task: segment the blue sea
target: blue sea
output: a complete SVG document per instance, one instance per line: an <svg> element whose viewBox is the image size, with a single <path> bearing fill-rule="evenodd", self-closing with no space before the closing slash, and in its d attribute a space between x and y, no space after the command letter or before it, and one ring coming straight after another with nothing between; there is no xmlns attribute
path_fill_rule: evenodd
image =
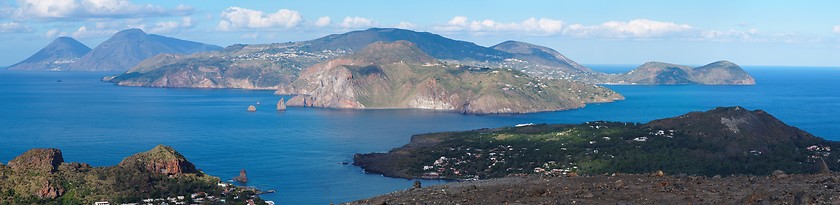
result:
<svg viewBox="0 0 840 205"><path fill-rule="evenodd" d="M44 147L61 148L65 161L87 162L94 166L109 166L117 164L126 156L148 150L158 144L170 145L208 174L228 179L238 175L240 169L247 169L249 185L264 189L275 189L277 193L262 196L282 204L321 204L346 202L409 188L414 181L364 173L360 168L341 162L351 162L354 153L384 152L407 143L413 134L506 126L522 123L578 123L597 120L643 122L721 106L741 106L751 109L762 109L791 125L830 140L840 140L840 69L807 67L744 67L759 83L754 86L607 86L625 96L626 100L613 103L595 104L576 110L517 115L466 115L454 113L412 110L342 110L292 107L286 112L275 112L274 105L282 96L274 96L272 91L257 91L226 89L171 89L116 86L98 79L114 73L36 72L0 71L0 162L5 162L31 148ZM611 72L626 71L635 66L591 66L597 70ZM256 112L246 112L247 106L261 102ZM425 186L445 181L422 181Z"/></svg>

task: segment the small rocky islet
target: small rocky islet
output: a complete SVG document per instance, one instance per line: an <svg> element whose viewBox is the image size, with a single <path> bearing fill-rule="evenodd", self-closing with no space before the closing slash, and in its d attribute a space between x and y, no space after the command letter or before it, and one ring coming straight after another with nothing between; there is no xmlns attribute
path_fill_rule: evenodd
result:
<svg viewBox="0 0 840 205"><path fill-rule="evenodd" d="M254 188L234 186L223 182L217 177L210 176L198 169L182 155L169 146L159 145L150 150L127 157L115 166L93 167L85 163L65 162L60 150L52 148L40 148L32 149L11 160L7 165L0 165L0 204L93 204L97 202L109 202L113 204L140 203L202 204L231 203L245 203L266 204L257 194L261 192Z"/></svg>

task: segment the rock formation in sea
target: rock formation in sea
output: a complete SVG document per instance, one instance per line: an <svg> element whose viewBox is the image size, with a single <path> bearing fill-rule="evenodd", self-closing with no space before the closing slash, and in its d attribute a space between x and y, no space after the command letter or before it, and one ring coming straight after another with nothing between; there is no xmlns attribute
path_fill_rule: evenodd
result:
<svg viewBox="0 0 840 205"><path fill-rule="evenodd" d="M246 170L244 169L242 169L239 175L233 178L233 180L239 182L243 183L247 183L248 181L247 175L246 174Z"/></svg>
<svg viewBox="0 0 840 205"><path fill-rule="evenodd" d="M279 111L284 111L286 110L286 106L285 101L283 98L281 98L276 105L276 110Z"/></svg>
<svg viewBox="0 0 840 205"><path fill-rule="evenodd" d="M247 109L248 112L254 112L256 111L256 107L253 105L249 105L249 107Z"/></svg>

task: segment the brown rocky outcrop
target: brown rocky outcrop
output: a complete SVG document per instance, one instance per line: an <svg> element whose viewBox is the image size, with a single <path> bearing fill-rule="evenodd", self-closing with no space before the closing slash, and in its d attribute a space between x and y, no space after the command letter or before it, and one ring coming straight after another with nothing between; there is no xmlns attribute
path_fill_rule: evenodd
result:
<svg viewBox="0 0 840 205"><path fill-rule="evenodd" d="M148 172L165 174L170 175L178 175L188 173L198 173L198 172L194 165L185 159L186 158L171 147L162 145L159 145L149 151L140 153L125 158L118 166L123 167L134 167Z"/></svg>
<svg viewBox="0 0 840 205"><path fill-rule="evenodd" d="M281 98L276 105L276 110L279 111L285 111L286 109L286 105L283 98Z"/></svg>
<svg viewBox="0 0 840 205"><path fill-rule="evenodd" d="M62 154L60 150L53 148L36 148L28 151L17 157L9 162L8 165L13 170L17 172L27 172L50 173L57 171L59 165L64 162Z"/></svg>
<svg viewBox="0 0 840 205"><path fill-rule="evenodd" d="M247 183L248 181L248 180L245 168L244 170L243 168L240 172L239 176L233 178L234 181L237 181L243 183Z"/></svg>
<svg viewBox="0 0 840 205"><path fill-rule="evenodd" d="M42 188L40 188L37 192L32 195L34 195L40 198L45 198L54 199L59 197L65 193L65 189L58 184L55 184L52 182L46 179L44 179Z"/></svg>

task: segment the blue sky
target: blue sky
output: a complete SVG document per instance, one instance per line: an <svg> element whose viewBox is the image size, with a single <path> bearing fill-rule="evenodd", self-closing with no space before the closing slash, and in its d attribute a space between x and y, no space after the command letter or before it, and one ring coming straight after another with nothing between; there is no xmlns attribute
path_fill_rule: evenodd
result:
<svg viewBox="0 0 840 205"><path fill-rule="evenodd" d="M506 40L518 40L551 47L582 64L639 64L649 61L661 61L682 64L698 65L725 59L744 65L765 65L840 66L840 11L840 4L833 1L544 1L531 0L511 1L442 1L432 0L407 2L387 1L348 1L184 0L155 1L137 0L0 0L0 54L0 65L10 65L26 58L58 36L71 36L93 48L117 31L129 28L140 28L152 33L225 46L238 43L266 43L308 40L330 34L374 27L397 27L436 33L452 38L471 41L487 47Z"/></svg>

